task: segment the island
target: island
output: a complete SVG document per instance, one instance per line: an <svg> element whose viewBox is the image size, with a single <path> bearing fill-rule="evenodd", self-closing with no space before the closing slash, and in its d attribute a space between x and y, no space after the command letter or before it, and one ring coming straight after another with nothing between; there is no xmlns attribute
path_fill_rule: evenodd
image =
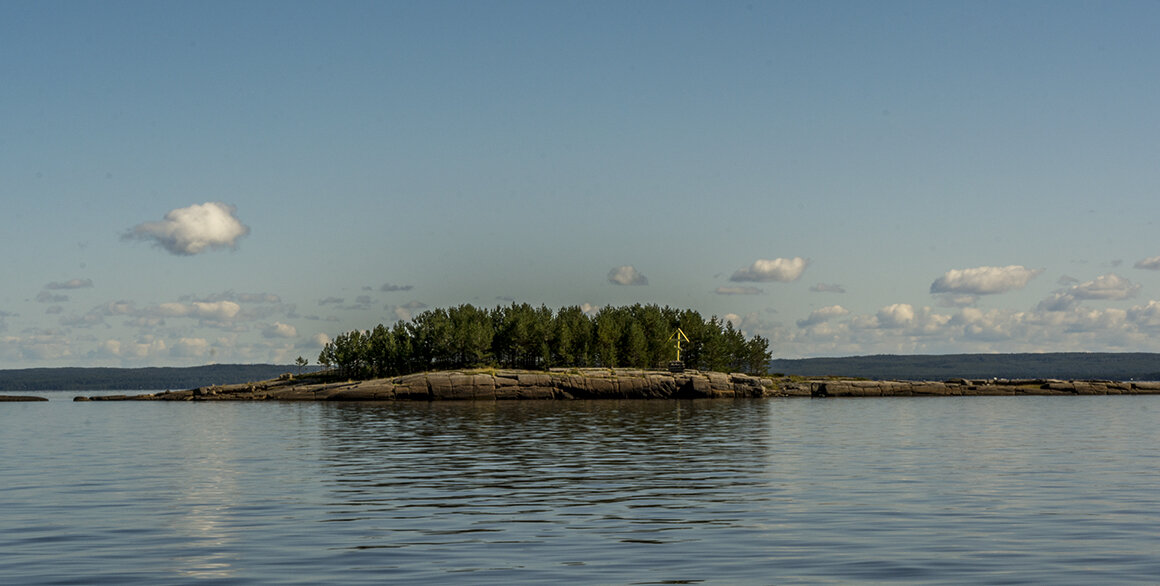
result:
<svg viewBox="0 0 1160 586"><path fill-rule="evenodd" d="M620 368L561 368L546 371L484 368L416 373L395 377L360 380L336 380L334 373L284 374L274 379L255 382L203 386L193 389L131 395L77 396L74 401L469 401L633 399L731 399L797 397L814 398L947 396L1092 395L1160 394L1160 382L1035 379L952 379L944 381L885 381L835 377L759 376L741 373L688 370L681 372Z"/></svg>

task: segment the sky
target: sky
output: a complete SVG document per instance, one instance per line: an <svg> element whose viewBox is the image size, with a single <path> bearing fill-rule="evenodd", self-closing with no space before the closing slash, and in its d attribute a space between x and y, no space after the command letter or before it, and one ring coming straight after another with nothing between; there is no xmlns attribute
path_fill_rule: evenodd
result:
<svg viewBox="0 0 1160 586"><path fill-rule="evenodd" d="M8 1L0 3L0 344L0 369L57 366L124 367L315 361L323 343L341 332L394 323L427 309L465 304L603 307L653 302L726 318L747 334L765 336L775 357L1066 351L1160 352L1160 34L1160 2L596 2Z"/></svg>

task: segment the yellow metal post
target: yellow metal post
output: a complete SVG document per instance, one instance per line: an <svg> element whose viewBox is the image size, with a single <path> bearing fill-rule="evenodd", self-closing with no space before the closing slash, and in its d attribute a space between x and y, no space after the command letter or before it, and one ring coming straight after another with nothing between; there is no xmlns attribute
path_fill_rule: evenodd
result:
<svg viewBox="0 0 1160 586"><path fill-rule="evenodd" d="M670 335L669 341L675 341L676 351L676 360L680 362L681 343L682 341L686 342L690 342L689 338L685 334L682 330L678 327L671 337Z"/></svg>

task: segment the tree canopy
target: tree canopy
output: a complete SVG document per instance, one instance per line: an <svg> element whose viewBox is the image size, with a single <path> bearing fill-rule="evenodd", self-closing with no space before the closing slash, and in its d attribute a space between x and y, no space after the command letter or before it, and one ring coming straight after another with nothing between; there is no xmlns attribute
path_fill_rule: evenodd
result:
<svg viewBox="0 0 1160 586"><path fill-rule="evenodd" d="M415 372L488 366L528 369L547 369L553 367L615 367L660 368L675 358L675 347L667 340L679 326L691 341L682 346L682 359L688 368L764 374L771 356L766 339L758 335L748 339L729 322L713 316L708 321L695 311L639 304L623 307L606 306L591 316L575 305L554 312L546 307L514 303L489 310L467 305L429 310L389 327L380 324L371 330L353 330L339 334L324 347L318 358L319 365L337 369L344 377L361 378L396 376Z"/></svg>

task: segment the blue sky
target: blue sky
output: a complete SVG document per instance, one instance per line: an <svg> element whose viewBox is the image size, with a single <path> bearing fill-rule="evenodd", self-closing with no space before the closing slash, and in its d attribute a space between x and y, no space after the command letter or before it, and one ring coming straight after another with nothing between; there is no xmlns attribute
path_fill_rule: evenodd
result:
<svg viewBox="0 0 1160 586"><path fill-rule="evenodd" d="M0 369L45 366L146 366L315 359L325 336L395 321L429 307L524 302L551 306L658 303L726 317L748 333L766 336L776 357L911 353L1050 351L1160 351L1160 119L1159 4L1152 2L525 2L9 2L0 3L0 238L6 251L0 288Z"/></svg>

